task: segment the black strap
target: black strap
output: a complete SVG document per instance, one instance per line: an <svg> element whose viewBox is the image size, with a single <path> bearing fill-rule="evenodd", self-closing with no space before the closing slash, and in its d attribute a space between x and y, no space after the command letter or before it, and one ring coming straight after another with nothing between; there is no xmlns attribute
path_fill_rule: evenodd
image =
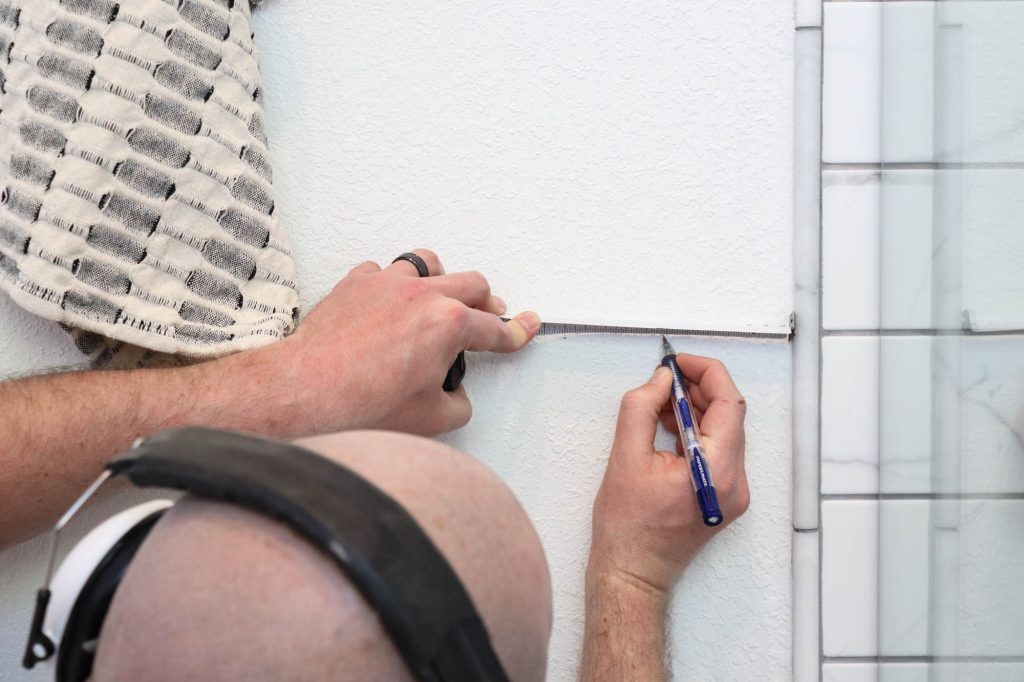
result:
<svg viewBox="0 0 1024 682"><path fill-rule="evenodd" d="M114 474L125 474L136 486L178 488L200 497L234 503L282 521L331 556L376 612L414 677L425 682L500 681L508 680L493 650L487 631L469 596L453 569L411 515L394 499L351 470L297 446L230 432L201 428L183 428L161 432L107 465Z"/></svg>

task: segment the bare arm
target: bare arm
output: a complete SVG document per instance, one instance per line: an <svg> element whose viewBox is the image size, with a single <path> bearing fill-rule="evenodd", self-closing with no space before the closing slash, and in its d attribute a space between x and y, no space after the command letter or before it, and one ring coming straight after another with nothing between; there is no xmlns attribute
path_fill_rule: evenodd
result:
<svg viewBox="0 0 1024 682"><path fill-rule="evenodd" d="M383 270L371 262L355 268L310 314L292 337L266 347L185 368L63 373L0 383L0 549L44 530L100 472L105 461L138 438L168 427L185 424L215 426L277 437L295 437L353 428L383 428L432 435L457 428L470 420L471 406L463 388L448 394L441 389L446 371L461 349L513 352L529 342L540 323L531 312L504 324L497 316L505 306L491 294L486 279L474 272L419 279L411 265L401 262ZM419 250L437 275L444 272L435 254Z"/></svg>
<svg viewBox="0 0 1024 682"><path fill-rule="evenodd" d="M0 547L32 536L54 520L101 470L104 463L115 453L128 447L134 439L171 426L187 424L212 425L280 436L291 435L297 424L285 411L266 406L282 404L272 394L277 387L266 352L254 351L187 368L116 371L74 372L36 377L0 384L0 433L4 433L4 446L0 454L0 495L5 509L0 522Z"/></svg>
<svg viewBox="0 0 1024 682"><path fill-rule="evenodd" d="M586 622L581 681L618 680L654 681L667 679L664 637L667 608L675 582L706 542L715 534L746 511L750 498L743 464L745 403L723 364L709 358L680 354L677 359L690 384L690 390L726 523L713 529L704 525L695 496L686 459L671 452L653 450L659 418L672 432L677 429L668 409L672 380L668 370L661 366L648 383L627 393L622 402L615 438L605 475L593 508L593 534L586 584Z"/></svg>
<svg viewBox="0 0 1024 682"><path fill-rule="evenodd" d="M665 663L665 634L667 596L641 584L594 567L588 570L586 589L586 619L581 680L633 680L645 682L664 679Z"/></svg>

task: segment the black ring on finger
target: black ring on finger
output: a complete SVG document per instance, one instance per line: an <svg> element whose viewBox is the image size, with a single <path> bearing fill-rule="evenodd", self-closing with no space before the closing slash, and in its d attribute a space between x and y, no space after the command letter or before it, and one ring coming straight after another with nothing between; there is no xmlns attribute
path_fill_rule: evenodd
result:
<svg viewBox="0 0 1024 682"><path fill-rule="evenodd" d="M430 277L429 267L423 258L416 254L411 252L407 252L400 255L392 261L392 264L402 261L406 261L414 265L420 277Z"/></svg>
<svg viewBox="0 0 1024 682"><path fill-rule="evenodd" d="M443 386L444 392L451 392L456 390L461 384L466 372L466 367L465 352L460 352L447 374ZM406 252L395 258L392 264L402 261L406 261L413 264L421 278L430 276L429 267L423 258L416 254L411 252Z"/></svg>

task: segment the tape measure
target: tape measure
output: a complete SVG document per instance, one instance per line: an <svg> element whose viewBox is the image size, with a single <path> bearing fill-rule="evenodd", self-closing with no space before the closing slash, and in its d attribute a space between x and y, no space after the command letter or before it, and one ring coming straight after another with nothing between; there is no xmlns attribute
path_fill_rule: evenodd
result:
<svg viewBox="0 0 1024 682"><path fill-rule="evenodd" d="M642 327L586 324L567 322L542 322L538 335L545 336L579 334L617 334L706 337L713 338L731 338L757 340L790 341L795 330L795 315L790 314L788 328L773 327L757 328L740 328L727 330Z"/></svg>

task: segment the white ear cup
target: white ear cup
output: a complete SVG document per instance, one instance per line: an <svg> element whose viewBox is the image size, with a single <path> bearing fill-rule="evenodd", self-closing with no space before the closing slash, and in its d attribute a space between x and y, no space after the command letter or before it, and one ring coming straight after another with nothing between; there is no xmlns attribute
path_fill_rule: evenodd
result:
<svg viewBox="0 0 1024 682"><path fill-rule="evenodd" d="M50 585L51 596L42 629L44 634L51 640L58 651L70 615L83 587L98 565L113 547L136 525L154 513L168 508L175 504L173 500L161 499L147 502L127 509L109 518L85 535L73 548L59 566ZM57 655L53 655L42 664L50 672L46 675L51 678L56 666Z"/></svg>

